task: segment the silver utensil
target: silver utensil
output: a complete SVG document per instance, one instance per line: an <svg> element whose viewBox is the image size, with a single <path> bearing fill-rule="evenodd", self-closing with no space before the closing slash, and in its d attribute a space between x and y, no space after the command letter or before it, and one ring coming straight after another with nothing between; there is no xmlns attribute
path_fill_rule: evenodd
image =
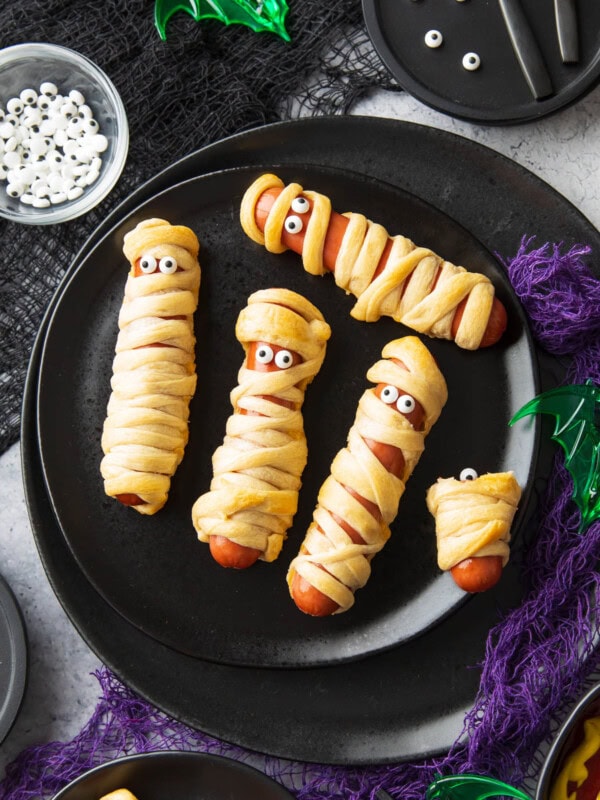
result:
<svg viewBox="0 0 600 800"><path fill-rule="evenodd" d="M512 46L523 74L535 99L539 100L550 95L554 92L551 80L537 42L519 0L498 0L499 4L510 38Z"/></svg>
<svg viewBox="0 0 600 800"><path fill-rule="evenodd" d="M579 59L579 54L577 21L576 0L554 0L555 19L558 38L562 61L565 63L576 63Z"/></svg>

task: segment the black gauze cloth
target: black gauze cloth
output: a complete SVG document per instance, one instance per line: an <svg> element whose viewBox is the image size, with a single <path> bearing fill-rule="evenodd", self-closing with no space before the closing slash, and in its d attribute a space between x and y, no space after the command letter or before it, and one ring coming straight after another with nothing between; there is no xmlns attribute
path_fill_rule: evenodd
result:
<svg viewBox="0 0 600 800"><path fill-rule="evenodd" d="M267 32L257 33L240 24L225 25L213 20L194 21L190 15L179 11L168 21L166 42L161 40L154 25L154 0L26 0L4 5L0 13L0 47L27 42L46 42L66 46L90 58L111 78L123 100L130 127L130 149L123 175L106 200L89 213L71 222L50 226L29 226L0 220L2 250L0 292L0 454L18 439L22 393L31 349L44 312L61 278L82 244L112 209L142 183L177 160L206 145L243 130L301 116L343 114L372 87L398 89L372 47L365 30L359 0L290 0L286 26L291 42Z"/></svg>

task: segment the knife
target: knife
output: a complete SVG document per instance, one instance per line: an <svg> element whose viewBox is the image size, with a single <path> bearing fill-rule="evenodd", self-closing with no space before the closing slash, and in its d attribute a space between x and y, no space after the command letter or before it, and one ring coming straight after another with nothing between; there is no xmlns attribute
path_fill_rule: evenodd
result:
<svg viewBox="0 0 600 800"><path fill-rule="evenodd" d="M553 86L539 47L519 0L498 0L499 4L510 38L512 46L524 76L534 97L538 100L553 94Z"/></svg>
<svg viewBox="0 0 600 800"><path fill-rule="evenodd" d="M554 5L556 26L561 55L563 63L574 63L579 60L578 45L577 17L576 12L576 0L554 0Z"/></svg>

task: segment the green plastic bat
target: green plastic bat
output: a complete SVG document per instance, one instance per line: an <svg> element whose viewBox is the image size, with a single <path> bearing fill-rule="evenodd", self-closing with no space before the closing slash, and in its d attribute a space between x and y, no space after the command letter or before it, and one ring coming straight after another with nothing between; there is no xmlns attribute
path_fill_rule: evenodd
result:
<svg viewBox="0 0 600 800"><path fill-rule="evenodd" d="M286 0L155 0L154 19L161 39L166 40L166 25L170 18L178 11L183 11L191 15L196 22L205 19L215 19L226 25L233 24L244 24L256 32L269 32L277 34L286 41L291 41L284 24L288 8Z"/></svg>
<svg viewBox="0 0 600 800"><path fill-rule="evenodd" d="M552 414L557 422L551 438L562 446L566 454L565 465L573 478L574 488L572 498L581 511L580 533L584 532L589 525L600 517L600 389L589 379L585 384L568 385L548 391L534 398L523 406L510 421L510 425L530 414L541 413Z"/></svg>
<svg viewBox="0 0 600 800"><path fill-rule="evenodd" d="M529 796L523 792L499 780L485 776L462 774L436 778L429 786L426 793L426 800L484 800L491 797L510 797L519 800L530 800Z"/></svg>

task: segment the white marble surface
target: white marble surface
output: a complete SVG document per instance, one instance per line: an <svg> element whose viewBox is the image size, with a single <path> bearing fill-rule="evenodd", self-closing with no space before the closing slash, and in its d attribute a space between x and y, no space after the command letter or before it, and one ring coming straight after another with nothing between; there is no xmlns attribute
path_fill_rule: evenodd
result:
<svg viewBox="0 0 600 800"><path fill-rule="evenodd" d="M68 740L77 733L92 713L98 694L98 684L92 673L101 664L74 629L56 599L44 573L33 541L24 500L20 471L18 444L0 457L0 571L11 585L23 611L29 638L29 681L22 709L12 730L0 748L0 779L6 765L26 746L56 740ZM352 113L402 119L444 129L477 141L507 155L542 178L575 204L596 227L600 227L600 87L574 106L539 122L513 127L484 127L455 120L432 110L405 94L376 92L355 106Z"/></svg>

